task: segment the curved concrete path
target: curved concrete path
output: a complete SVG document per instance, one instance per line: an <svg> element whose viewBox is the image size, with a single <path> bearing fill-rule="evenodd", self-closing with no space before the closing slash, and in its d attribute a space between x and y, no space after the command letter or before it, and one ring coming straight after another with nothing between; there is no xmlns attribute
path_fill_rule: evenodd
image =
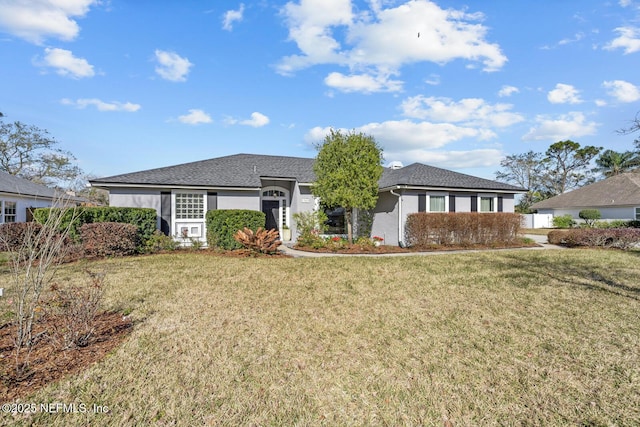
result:
<svg viewBox="0 0 640 427"><path fill-rule="evenodd" d="M456 253L468 253L492 251L517 250L535 250L558 249L566 249L561 246L549 244L547 240L547 236L527 234L524 236L533 240L540 246L536 247L517 248L495 249L469 250L435 251L419 252L394 253L380 254L351 254L329 253L323 253L302 251L294 249L286 245L281 245L278 249L284 253L293 257L304 257L313 258L343 256L364 257L379 257L383 256L387 257L400 256L416 256L439 255L444 255Z"/></svg>

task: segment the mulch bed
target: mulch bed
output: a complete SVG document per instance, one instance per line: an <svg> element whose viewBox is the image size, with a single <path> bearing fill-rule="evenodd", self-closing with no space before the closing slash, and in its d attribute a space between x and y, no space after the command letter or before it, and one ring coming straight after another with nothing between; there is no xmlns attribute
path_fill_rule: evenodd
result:
<svg viewBox="0 0 640 427"><path fill-rule="evenodd" d="M20 377L16 377L15 364L15 357L13 341L15 329L11 324L6 324L0 327L0 402L4 403L28 396L48 384L61 379L71 374L85 370L91 365L101 360L124 340L132 330L133 322L119 313L100 313L96 319L96 329L94 339L88 346L64 350L57 347L51 339L47 339L48 333L53 330L52 323L56 319L52 317L41 318L35 326L34 332L43 334L43 339L35 345L30 356L30 361L28 371Z"/></svg>

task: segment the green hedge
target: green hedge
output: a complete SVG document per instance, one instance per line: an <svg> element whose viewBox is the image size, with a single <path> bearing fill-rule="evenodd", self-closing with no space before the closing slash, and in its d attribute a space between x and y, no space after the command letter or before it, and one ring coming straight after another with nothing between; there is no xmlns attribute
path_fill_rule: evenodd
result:
<svg viewBox="0 0 640 427"><path fill-rule="evenodd" d="M134 225L138 227L138 234L140 238L140 242L144 245L152 236L157 227L157 213L155 209L149 208L105 207L79 207L67 209L65 213L61 224L61 228L66 228L71 222L71 227L69 236L75 240L80 240L80 227L85 224L106 222L125 223ZM52 209L60 209L58 208L39 208L34 211L34 219L40 223L45 223Z"/></svg>
<svg viewBox="0 0 640 427"><path fill-rule="evenodd" d="M214 210L206 212L207 242L210 247L217 247L229 250L238 249L242 247L233 237L234 234L245 227L255 231L260 227L265 227L266 220L266 216L263 212L250 210Z"/></svg>

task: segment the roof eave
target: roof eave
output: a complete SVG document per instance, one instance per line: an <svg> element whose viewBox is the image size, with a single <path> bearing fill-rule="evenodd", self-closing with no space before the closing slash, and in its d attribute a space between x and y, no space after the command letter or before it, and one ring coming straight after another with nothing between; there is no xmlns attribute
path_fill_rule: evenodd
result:
<svg viewBox="0 0 640 427"><path fill-rule="evenodd" d="M422 186L399 184L389 186L380 188L379 191L388 191L397 189L416 190L450 191L467 192L497 193L519 194L523 194L527 193L527 190L505 189L483 189L475 188L453 187L425 186Z"/></svg>
<svg viewBox="0 0 640 427"><path fill-rule="evenodd" d="M114 183L95 181L90 181L91 188L92 187L104 189L115 188L143 188L166 189L181 189L204 190L219 190L242 191L256 191L260 190L260 187L222 186L189 185L175 184L144 184L138 183L134 184L126 183Z"/></svg>

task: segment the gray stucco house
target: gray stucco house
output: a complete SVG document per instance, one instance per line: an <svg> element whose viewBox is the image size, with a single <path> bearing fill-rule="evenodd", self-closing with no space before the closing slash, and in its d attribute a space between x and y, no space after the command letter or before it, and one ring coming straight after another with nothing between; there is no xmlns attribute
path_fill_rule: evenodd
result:
<svg viewBox="0 0 640 427"><path fill-rule="evenodd" d="M91 180L91 185L109 191L110 206L155 208L158 213L158 226L166 235L179 235L185 232L190 237L206 241L205 213L213 209L246 209L262 211L267 215L267 227L281 230L289 226L295 239L296 229L292 216L296 212L312 211L319 208L320 202L311 194L311 186L315 179L313 171L314 159L306 158L245 154L237 154L228 156ZM385 244L398 245L403 238L405 221L408 214L416 212L514 212L514 195L527 190L514 186L421 164L415 163L404 167L385 168L379 183L380 192L373 218L372 235L383 237ZM336 220L333 228L340 228L339 211L328 212Z"/></svg>
<svg viewBox="0 0 640 427"><path fill-rule="evenodd" d="M640 172L630 172L617 175L560 195L535 203L530 207L542 214L551 214L555 216L570 215L575 219L579 219L579 212L584 209L596 209L600 211L603 220L640 220Z"/></svg>
<svg viewBox="0 0 640 427"><path fill-rule="evenodd" d="M0 223L19 222L24 222L30 219L30 210L35 208L50 207L53 203L57 196L55 190L45 186L37 184L22 178L0 171Z"/></svg>

